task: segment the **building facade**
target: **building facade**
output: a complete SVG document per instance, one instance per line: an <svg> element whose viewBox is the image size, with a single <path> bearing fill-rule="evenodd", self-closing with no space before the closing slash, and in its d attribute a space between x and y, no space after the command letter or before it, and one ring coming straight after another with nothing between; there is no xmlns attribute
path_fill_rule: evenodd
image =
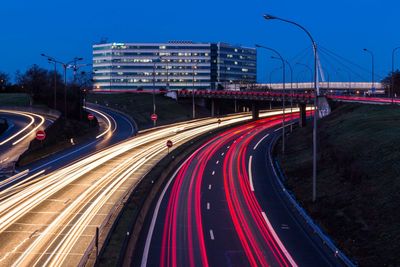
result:
<svg viewBox="0 0 400 267"><path fill-rule="evenodd" d="M169 43L115 43L97 44L93 46L93 53L94 91L115 91L136 90L163 89L171 90L178 89L226 89L228 84L239 83L256 83L256 49L220 43L167 42Z"/></svg>

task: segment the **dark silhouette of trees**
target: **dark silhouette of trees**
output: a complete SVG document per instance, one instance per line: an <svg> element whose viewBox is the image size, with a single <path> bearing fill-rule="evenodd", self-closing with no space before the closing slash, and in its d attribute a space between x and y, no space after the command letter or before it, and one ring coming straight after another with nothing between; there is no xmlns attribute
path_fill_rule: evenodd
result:
<svg viewBox="0 0 400 267"><path fill-rule="evenodd" d="M80 83L84 81L84 77L81 74L77 75L75 80L70 83L67 83L67 87L65 88L62 74L56 73L57 86L56 99L56 108L54 105L54 96L55 78L54 71L49 71L40 67L37 65L33 65L24 73L17 73L16 78L18 86L31 96L32 99L35 104L42 104L51 108L55 108L60 111L63 115L73 119L80 119L83 113L82 109L83 93L83 87ZM65 91L66 93L66 103L65 100ZM66 109L67 114L64 113ZM89 83L86 80L85 83Z"/></svg>
<svg viewBox="0 0 400 267"><path fill-rule="evenodd" d="M396 96L400 96L400 70L397 70L392 73L391 72L381 81L384 87L386 92L391 92L391 87L392 77L393 75L394 83L394 89L393 91Z"/></svg>

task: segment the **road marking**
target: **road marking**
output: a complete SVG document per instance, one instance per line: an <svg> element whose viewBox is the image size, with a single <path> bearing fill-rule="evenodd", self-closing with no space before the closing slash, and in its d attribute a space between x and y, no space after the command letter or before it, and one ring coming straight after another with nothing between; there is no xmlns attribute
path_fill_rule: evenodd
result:
<svg viewBox="0 0 400 267"><path fill-rule="evenodd" d="M210 229L210 236L211 240L215 240L214 234L212 229L211 231Z"/></svg>
<svg viewBox="0 0 400 267"><path fill-rule="evenodd" d="M220 154L222 155L220 156L224 156L224 152Z"/></svg>
<svg viewBox="0 0 400 267"><path fill-rule="evenodd" d="M211 190L212 186L213 185L209 184L208 189Z"/></svg>
<svg viewBox="0 0 400 267"><path fill-rule="evenodd" d="M219 164L219 160L218 161L217 159L216 164Z"/></svg>
<svg viewBox="0 0 400 267"><path fill-rule="evenodd" d="M214 172L213 170L212 175L215 175L215 171Z"/></svg>
<svg viewBox="0 0 400 267"><path fill-rule="evenodd" d="M248 166L249 174L249 180L251 192L252 190L254 193L254 188L252 176L252 161L253 157L251 155L250 157Z"/></svg>
<svg viewBox="0 0 400 267"><path fill-rule="evenodd" d="M208 201L207 206L207 210L210 210L210 203Z"/></svg>
<svg viewBox="0 0 400 267"><path fill-rule="evenodd" d="M281 250L286 257L289 262L290 262L291 266L296 267L298 266L296 262L293 259L290 254L285 247L279 238L271 224L268 219L265 213L266 212L262 212L262 215L269 228L272 235L275 240L279 246Z"/></svg>
<svg viewBox="0 0 400 267"><path fill-rule="evenodd" d="M227 149L231 148L229 147L231 146L227 146Z"/></svg>
<svg viewBox="0 0 400 267"><path fill-rule="evenodd" d="M258 146L259 146L261 142L269 136L269 134L267 134L261 139L260 139L254 147L253 150L256 150Z"/></svg>
<svg viewBox="0 0 400 267"><path fill-rule="evenodd" d="M141 264L140 266L143 267L147 266L147 262L149 254L150 246L153 235L154 230L156 221L157 219L161 204L168 189L170 185L175 178L177 174L182 168L191 158L192 157L189 157L183 162L168 181L163 190L157 202L153 215L147 235L144 249ZM203 148L203 146L196 151L194 153Z"/></svg>

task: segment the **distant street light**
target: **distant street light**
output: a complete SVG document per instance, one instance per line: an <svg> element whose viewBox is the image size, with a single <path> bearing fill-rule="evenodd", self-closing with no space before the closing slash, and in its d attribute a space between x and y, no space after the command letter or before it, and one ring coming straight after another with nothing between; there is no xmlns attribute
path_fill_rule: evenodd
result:
<svg viewBox="0 0 400 267"><path fill-rule="evenodd" d="M193 66L192 67L192 77L193 75L192 80L193 84L192 89L192 117L194 120L196 116L195 107L195 99L194 95L195 83L195 69L199 68L198 67L197 63Z"/></svg>
<svg viewBox="0 0 400 267"><path fill-rule="evenodd" d="M62 62L57 60L53 57L45 55L46 54L41 54L42 56L47 58L49 62L53 62L56 64L61 64L63 68L64 72L64 114L65 118L67 118L67 69L73 62L75 66L76 65L78 61L84 60L81 58L76 57L71 61L67 63Z"/></svg>
<svg viewBox="0 0 400 267"><path fill-rule="evenodd" d="M351 72L349 72L349 71L338 68L336 72L338 73L342 71L347 73L349 81L348 82L349 89L350 91L352 87L351 85L352 75L351 77Z"/></svg>
<svg viewBox="0 0 400 267"><path fill-rule="evenodd" d="M372 82L372 86L371 91L374 92L375 88L375 64L374 53L371 51L365 48L362 50L370 54L371 55L372 63L372 76L371 80Z"/></svg>
<svg viewBox="0 0 400 267"><path fill-rule="evenodd" d="M395 65L395 55L396 51L400 49L400 47L397 47L393 49L392 54L392 65L391 86L391 92L392 104L394 101L394 73L395 69L394 71Z"/></svg>
<svg viewBox="0 0 400 267"><path fill-rule="evenodd" d="M317 126L318 104L319 89L318 82L318 71L317 66L318 56L317 45L309 31L301 25L295 22L267 14L263 16L267 20L278 20L294 25L299 28L303 30L307 35L311 41L313 47L314 53L314 95L315 93L314 102L314 118L313 141L313 194L312 199L315 203L317 194L316 188L317 172Z"/></svg>
<svg viewBox="0 0 400 267"><path fill-rule="evenodd" d="M277 55L282 64L283 85L282 102L282 106L283 112L282 110L283 115L282 120L282 153L284 156L285 152L285 101L286 87L285 89L286 77L285 60L278 51L272 48L256 44L256 47L271 51Z"/></svg>
<svg viewBox="0 0 400 267"><path fill-rule="evenodd" d="M56 111L57 107L57 64L52 57L46 56L45 54L41 54L42 57L46 57L47 58L49 63L54 64L54 108Z"/></svg>
<svg viewBox="0 0 400 267"><path fill-rule="evenodd" d="M312 82L313 78L313 72L311 68L312 67L310 67L306 64L298 62L297 61L295 65L300 66L304 66L302 67L308 68L306 69L310 72L311 80Z"/></svg>

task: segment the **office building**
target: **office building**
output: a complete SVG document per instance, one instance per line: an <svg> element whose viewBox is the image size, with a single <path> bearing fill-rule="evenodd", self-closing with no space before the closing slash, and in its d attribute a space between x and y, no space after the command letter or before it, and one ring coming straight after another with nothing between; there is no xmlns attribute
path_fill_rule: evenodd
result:
<svg viewBox="0 0 400 267"><path fill-rule="evenodd" d="M234 84L243 84L256 83L256 49L232 45L224 43L200 43L171 41L167 43L113 43L97 44L93 46L94 91L119 91L161 89L173 90L180 89L209 89L213 90L227 88Z"/></svg>

